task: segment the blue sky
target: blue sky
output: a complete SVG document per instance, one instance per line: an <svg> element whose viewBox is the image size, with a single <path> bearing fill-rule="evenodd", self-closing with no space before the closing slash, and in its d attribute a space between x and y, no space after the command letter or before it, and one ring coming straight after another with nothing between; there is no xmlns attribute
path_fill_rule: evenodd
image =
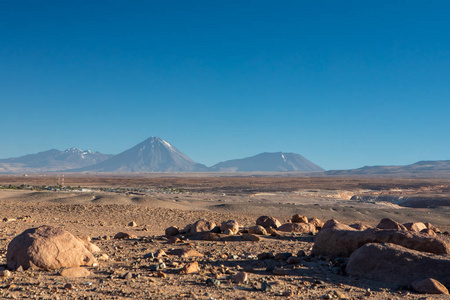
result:
<svg viewBox="0 0 450 300"><path fill-rule="evenodd" d="M326 169L343 169L374 165L407 164L422 160L450 159L450 33L450 5L448 1L210 1L1 1L0 5L0 101L1 121L0 158L24 155L54 148L62 150L73 147L115 154L123 151L151 136L158 136L170 142L195 161L209 165L225 160L250 156L263 152L297 152Z"/></svg>

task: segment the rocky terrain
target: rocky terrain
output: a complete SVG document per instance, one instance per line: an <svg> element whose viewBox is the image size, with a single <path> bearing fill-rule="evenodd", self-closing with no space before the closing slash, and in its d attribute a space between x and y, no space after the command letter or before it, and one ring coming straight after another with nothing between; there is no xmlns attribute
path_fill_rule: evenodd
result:
<svg viewBox="0 0 450 300"><path fill-rule="evenodd" d="M430 202L435 194L445 198L449 191L450 181L431 179L346 179L271 177L196 177L143 175L139 176L66 176L65 186L56 185L58 177L46 176L0 176L1 231L0 252L3 267L0 298L75 299L275 299L448 299L447 294L430 294L436 290L445 293L448 282L450 206L420 207L403 207L393 201L361 200L360 195L427 196ZM79 244L90 252L80 250L73 254L67 249ZM45 250L39 245L55 244L58 250Z"/></svg>

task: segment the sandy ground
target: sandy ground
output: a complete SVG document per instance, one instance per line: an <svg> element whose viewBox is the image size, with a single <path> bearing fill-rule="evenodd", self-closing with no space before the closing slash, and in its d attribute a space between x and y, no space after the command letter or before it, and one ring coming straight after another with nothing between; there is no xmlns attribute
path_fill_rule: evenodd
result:
<svg viewBox="0 0 450 300"><path fill-rule="evenodd" d="M147 176L94 176L65 177L65 185L78 186L86 191L61 191L0 189L0 231L1 235L0 244L1 264L6 264L6 248L12 238L28 228L46 225L62 227L75 235L87 234L109 259L90 269L91 276L84 278L71 278L59 276L57 271L30 270L18 272L0 282L0 298L75 299L119 299L123 298L152 299L328 299L336 298L363 299L439 299L444 297L417 294L402 286L355 278L333 271L334 262L306 255L298 265L286 265L286 261L259 260L255 257L262 252L297 254L300 249L309 254L313 243L313 236L288 233L279 238L267 236L258 242L244 241L202 241L186 236L182 244L169 244L164 236L165 227L174 226L183 227L200 219L212 220L218 223L231 219L238 221L241 226L252 226L259 215L273 215L283 223L296 213L310 217L317 217L325 221L334 218L346 224L361 222L368 225L376 225L380 219L388 217L403 223L417 221L430 222L444 231L450 231L450 206L415 208L403 207L389 201L368 201L350 200L355 195L403 195L426 197L428 202L436 197L447 199L450 181L441 180L379 179L340 179L276 177L253 178L207 177L159 177ZM195 249L205 256L185 258L169 254L161 258L166 265L165 278L159 277L153 268L158 262L144 255L163 249L167 253L178 248ZM21 184L36 186L51 185L57 177L40 176L32 177L0 176L0 184L4 186ZM178 275L179 268L193 259L199 262L201 272L194 274ZM249 283L238 284L231 281L231 276L240 271L248 271ZM136 235L134 239L118 240L112 238L119 232L126 232ZM275 275L268 269L282 266L286 271L286 275ZM212 286L206 283L209 278L219 279L221 286ZM268 282L273 289L261 291L262 280ZM63 288L67 282L73 284L71 289ZM133 221L137 223L136 227L126 226ZM122 278L129 271L132 278Z"/></svg>

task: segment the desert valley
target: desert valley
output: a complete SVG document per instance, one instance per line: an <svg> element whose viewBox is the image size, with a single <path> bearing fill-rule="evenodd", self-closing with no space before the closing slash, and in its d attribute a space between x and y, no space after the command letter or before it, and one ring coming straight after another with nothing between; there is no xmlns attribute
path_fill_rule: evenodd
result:
<svg viewBox="0 0 450 300"><path fill-rule="evenodd" d="M441 292L449 287L450 215L450 180L444 179L337 177L333 176L316 177L290 173L257 174L245 173L158 173L136 174L98 173L86 174L74 173L48 174L12 174L0 176L1 232L0 250L3 267L0 293L2 298L69 299L376 299L444 299L446 294L434 294L437 284L428 282L417 284L416 280L439 276ZM38 258L14 256L25 243L14 238L26 230L51 230L62 229L77 237L92 254L81 262L78 268L60 261L55 265L47 265ZM354 255L366 245L381 245L390 249L367 249L369 256L361 261ZM405 262L405 255L416 261L410 266ZM28 232L28 236L43 237L47 234ZM363 261L376 261L376 268ZM394 253L395 259L389 258L389 253Z"/></svg>

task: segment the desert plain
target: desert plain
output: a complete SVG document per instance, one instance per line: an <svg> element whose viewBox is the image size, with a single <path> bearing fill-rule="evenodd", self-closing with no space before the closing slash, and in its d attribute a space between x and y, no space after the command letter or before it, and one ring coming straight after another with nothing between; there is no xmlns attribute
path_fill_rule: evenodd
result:
<svg viewBox="0 0 450 300"><path fill-rule="evenodd" d="M440 236L447 239L450 228L450 179L404 178L315 177L297 174L224 174L72 174L0 175L0 264L6 269L6 256L8 245L13 238L27 229L46 225L62 228L77 236L88 236L101 251L95 254L99 265L87 267L91 274L83 277L60 276L61 269L44 270L35 268L10 272L10 276L0 278L0 298L11 299L29 298L36 299L321 299L447 299L448 295L419 294L407 285L370 280L345 274L337 261L326 257L311 255L315 235L291 232L259 236L257 240L242 239L239 234L229 238L222 233L219 239L203 239L193 235L181 234L176 242L165 235L166 228L175 226L181 229L202 219L220 224L228 220L235 220L242 230L254 225L258 217L265 215L274 217L282 223L290 222L292 216L296 214L325 221L335 219L346 225L358 223L375 227L382 218L390 218L400 223L417 222L430 222L440 230ZM200 269L190 274L180 274L185 264L196 261ZM300 257L296 263L290 265L282 256L287 254ZM119 231L129 234L129 238L120 239L114 238ZM272 253L276 258L261 259L261 253ZM234 275L246 273L246 280L241 281Z"/></svg>

